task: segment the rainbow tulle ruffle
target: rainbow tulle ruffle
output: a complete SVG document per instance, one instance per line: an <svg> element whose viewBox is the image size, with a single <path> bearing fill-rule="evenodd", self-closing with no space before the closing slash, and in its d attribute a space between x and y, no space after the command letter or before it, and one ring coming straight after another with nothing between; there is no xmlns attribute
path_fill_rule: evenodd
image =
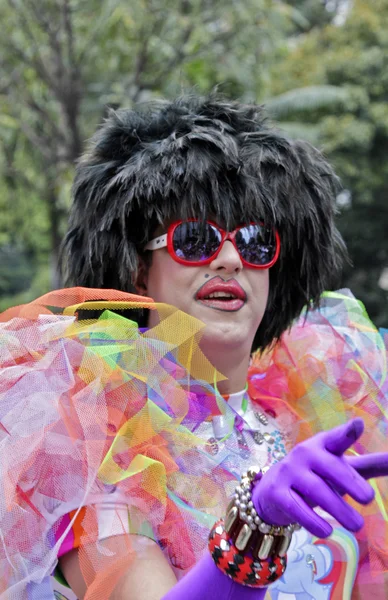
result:
<svg viewBox="0 0 388 600"><path fill-rule="evenodd" d="M388 341L387 330L377 330L370 321L363 305L355 299L348 290L323 294L321 309L304 314L283 337L273 350L253 357L249 375L249 391L251 398L277 413L279 425L293 431L292 445L323 430L332 428L356 416L364 418L365 430L361 438L352 448L352 453L361 454L376 452L388 452ZM371 481L376 493L374 502L365 507L352 503L365 519L365 526L357 536L360 547L360 567L357 582L364 590L362 598L370 598L373 590L374 600L383 600L388 594L388 582L386 578L388 567L388 478L381 478Z"/></svg>
<svg viewBox="0 0 388 600"><path fill-rule="evenodd" d="M133 532L146 534L158 541L174 564L183 570L196 563L206 547L209 528L224 511L237 476L226 460L221 463L204 450L205 441L200 437L201 424L221 413L234 424L227 403L217 394L215 385L222 377L205 358L198 345L203 324L174 308L121 292L75 288L48 294L33 303L4 312L0 319L0 598L24 600L49 597L49 577L55 567L60 546L82 508L84 517L79 565L90 588L87 599L109 597L109 583L125 571L135 552L127 535L120 538L125 547L98 546L98 527L94 503L116 489L129 502ZM248 378L250 397L275 414L291 445L318 431L332 427L356 415L364 417L367 431L355 448L357 452L388 451L387 432L388 391L386 333L375 330L360 304L348 293L331 293L324 296L321 310L304 315L271 351L253 356ZM367 523L361 539L366 581L388 570L387 483L381 480L376 485L376 502L362 510ZM161 324L141 334L135 322L112 311L145 309L158 310ZM85 318L88 310L100 310L99 317ZM72 515L63 529L63 515ZM104 596L100 596L101 582L106 582Z"/></svg>

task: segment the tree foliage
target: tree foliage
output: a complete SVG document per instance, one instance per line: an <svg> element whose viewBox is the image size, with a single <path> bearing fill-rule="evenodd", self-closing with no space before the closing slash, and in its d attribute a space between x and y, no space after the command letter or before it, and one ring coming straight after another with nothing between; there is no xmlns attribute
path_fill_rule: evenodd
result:
<svg viewBox="0 0 388 600"><path fill-rule="evenodd" d="M344 282L363 298L376 321L387 324L386 293L376 285L387 262L386 203L387 168L384 160L388 133L387 0L355 1L351 10L351 0L243 0L139 0L131 3L120 0L0 0L0 14L3 27L0 46L0 260L12 255L16 263L0 272L0 307L29 298L61 284L58 272L58 249L65 230L74 165L85 142L105 116L109 107L127 106L157 97L169 97L191 89L206 93L218 85L225 94L247 101L265 102L288 136L301 136L323 147L336 166L351 197L351 207L343 210L339 223L350 247L355 268L346 272ZM20 285L15 274L20 267Z"/></svg>
<svg viewBox="0 0 388 600"><path fill-rule="evenodd" d="M0 168L1 211L0 244L23 248L33 256L37 272L42 264L51 265L51 287L59 286L58 251L65 227L69 198L69 187L75 162L81 153L84 141L102 120L109 106L129 105L162 95L168 97L192 86L205 92L222 81L233 96L250 92L253 99L262 74L256 63L275 46L286 21L291 18L282 2L272 3L267 0L249 0L245 3L214 0L140 0L131 4L113 0L83 2L79 0L0 0L0 16L7 29L0 38L1 73L0 110L0 142L2 153Z"/></svg>
<svg viewBox="0 0 388 600"><path fill-rule="evenodd" d="M297 132L299 124L312 133L316 143L321 146L336 167L345 189L349 191L339 217L339 225L347 243L353 264L344 271L343 283L362 299L377 324L388 326L388 291L382 277L388 265L388 165L385 159L388 149L388 0L378 0L372 3L365 0L355 0L344 22L327 24L323 27L313 29L306 35L299 35L277 66L271 80L273 84L272 92L287 100L296 87L306 91L305 101L289 102L287 115L279 114L280 118L286 116L289 125ZM333 111L326 109L322 98L309 104L309 88L305 89L309 82L315 85L340 87L344 94Z"/></svg>

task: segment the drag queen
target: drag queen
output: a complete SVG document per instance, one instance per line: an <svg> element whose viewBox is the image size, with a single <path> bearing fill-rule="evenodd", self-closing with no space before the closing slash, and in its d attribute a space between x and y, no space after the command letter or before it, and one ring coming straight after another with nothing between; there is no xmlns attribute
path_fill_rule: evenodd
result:
<svg viewBox="0 0 388 600"><path fill-rule="evenodd" d="M77 169L69 230L65 242L66 269L73 288L52 292L28 305L8 309L0 318L0 599L173 600L263 600L382 600L388 596L387 478L388 472L387 411L388 397L386 335L371 324L362 306L346 291L330 292L347 253L333 220L338 179L320 153L305 143L289 141L266 122L262 109L214 98L186 97L139 112L125 110L112 113L93 138Z"/></svg>

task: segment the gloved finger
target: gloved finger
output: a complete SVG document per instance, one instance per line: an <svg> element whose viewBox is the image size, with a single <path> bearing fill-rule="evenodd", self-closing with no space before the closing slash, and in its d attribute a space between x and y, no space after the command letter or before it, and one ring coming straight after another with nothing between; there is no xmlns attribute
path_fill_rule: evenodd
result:
<svg viewBox="0 0 388 600"><path fill-rule="evenodd" d="M294 487L303 498L310 503L321 508L339 522L345 528L350 531L357 531L361 529L364 523L362 516L325 482L316 475L312 473L308 475L304 474L304 476L294 483Z"/></svg>
<svg viewBox="0 0 388 600"><path fill-rule="evenodd" d="M333 530L332 526L324 519L315 513L313 509L308 506L302 496L296 491L289 488L286 491L282 499L282 510L289 516L290 522L296 522L311 533L313 535L319 538L324 538L329 536Z"/></svg>
<svg viewBox="0 0 388 600"><path fill-rule="evenodd" d="M312 471L320 477L328 482L330 486L337 490L342 495L347 494L361 504L367 504L373 500L374 496L374 490L356 470L342 457L333 456L332 454L328 453L318 462L314 460L311 466Z"/></svg>
<svg viewBox="0 0 388 600"><path fill-rule="evenodd" d="M388 476L388 453L374 453L361 456L345 456L344 458L348 464L360 474L364 479L368 479L376 477Z"/></svg>
<svg viewBox="0 0 388 600"><path fill-rule="evenodd" d="M333 454L340 456L356 442L362 434L364 430L364 421L360 418L355 418L347 423L334 428L324 433L324 445L327 450Z"/></svg>

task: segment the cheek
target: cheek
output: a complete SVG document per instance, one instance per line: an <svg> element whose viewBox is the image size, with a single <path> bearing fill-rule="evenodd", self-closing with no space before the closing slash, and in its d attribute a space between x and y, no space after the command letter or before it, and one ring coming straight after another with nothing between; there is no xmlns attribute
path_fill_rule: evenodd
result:
<svg viewBox="0 0 388 600"><path fill-rule="evenodd" d="M180 289L187 289L184 277L185 273L181 266L174 261L168 256L161 255L156 256L148 272L148 293L156 302L163 302L174 305L174 301L180 294Z"/></svg>
<svg viewBox="0 0 388 600"><path fill-rule="evenodd" d="M259 272L252 282L252 289L256 304L261 313L263 313L266 307L268 299L269 293L269 270L265 270Z"/></svg>
<svg viewBox="0 0 388 600"><path fill-rule="evenodd" d="M269 272L267 269L266 273L265 282L265 304L267 304L269 293L269 282L270 284L269 276Z"/></svg>

